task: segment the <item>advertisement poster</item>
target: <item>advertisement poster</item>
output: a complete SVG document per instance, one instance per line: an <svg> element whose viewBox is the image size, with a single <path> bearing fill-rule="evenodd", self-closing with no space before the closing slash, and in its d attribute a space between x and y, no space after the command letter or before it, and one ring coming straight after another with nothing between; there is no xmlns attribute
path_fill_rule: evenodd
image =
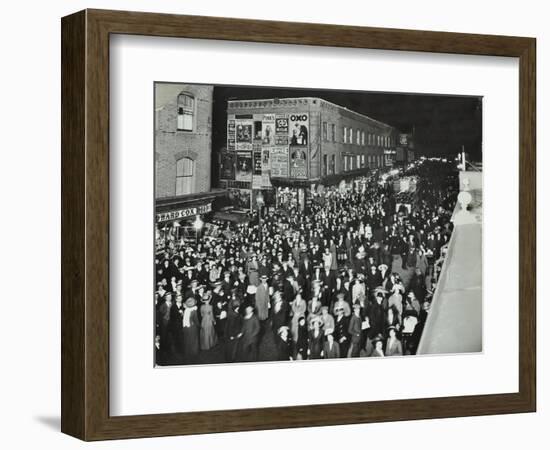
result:
<svg viewBox="0 0 550 450"><path fill-rule="evenodd" d="M288 147L277 146L272 148L270 153L271 173L271 177L288 177Z"/></svg>
<svg viewBox="0 0 550 450"><path fill-rule="evenodd" d="M227 148L230 152L235 150L235 120L228 120L227 127Z"/></svg>
<svg viewBox="0 0 550 450"><path fill-rule="evenodd" d="M232 188L228 190L229 199L232 205L237 208L246 210L250 210L251 200L251 190L247 189L238 189Z"/></svg>
<svg viewBox="0 0 550 450"><path fill-rule="evenodd" d="M253 175L261 175L262 173L262 153L261 148L257 149L255 147L253 154Z"/></svg>
<svg viewBox="0 0 550 450"><path fill-rule="evenodd" d="M261 141L262 139L262 122L261 120L257 120L253 122L254 135L253 139L256 141Z"/></svg>
<svg viewBox="0 0 550 450"><path fill-rule="evenodd" d="M262 121L262 144L266 146L270 146L275 145L275 114L264 114Z"/></svg>
<svg viewBox="0 0 550 450"><path fill-rule="evenodd" d="M262 157L261 161L262 167L262 187L271 187L270 176L270 148L263 148L261 153Z"/></svg>
<svg viewBox="0 0 550 450"><path fill-rule="evenodd" d="M289 150L290 156L290 176L293 178L307 178L307 158L306 149L301 146L290 146Z"/></svg>
<svg viewBox="0 0 550 450"><path fill-rule="evenodd" d="M308 114L302 113L295 114L291 114L289 117L289 133L290 145L299 146L304 146L308 145L309 141L309 121Z"/></svg>
<svg viewBox="0 0 550 450"><path fill-rule="evenodd" d="M226 180L235 180L235 153L231 152L221 152L220 173L220 178Z"/></svg>
<svg viewBox="0 0 550 450"><path fill-rule="evenodd" d="M243 150L252 151L253 122L249 120L236 120L236 150Z"/></svg>
<svg viewBox="0 0 550 450"><path fill-rule="evenodd" d="M236 170L236 174L235 179L238 181L246 181L250 182L252 179L252 152L237 152Z"/></svg>
<svg viewBox="0 0 550 450"><path fill-rule="evenodd" d="M288 135L289 127L289 120L287 116L285 115L278 115L275 120L275 130L276 134L287 135Z"/></svg>

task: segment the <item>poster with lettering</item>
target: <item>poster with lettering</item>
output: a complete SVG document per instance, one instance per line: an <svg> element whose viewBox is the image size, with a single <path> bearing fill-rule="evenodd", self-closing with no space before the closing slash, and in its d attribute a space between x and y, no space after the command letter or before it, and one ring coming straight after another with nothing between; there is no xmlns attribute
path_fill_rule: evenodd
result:
<svg viewBox="0 0 550 450"><path fill-rule="evenodd" d="M270 174L270 148L262 148L261 156L262 156L261 162L262 168L262 187L271 187Z"/></svg>
<svg viewBox="0 0 550 450"><path fill-rule="evenodd" d="M288 115L277 115L275 121L275 130L276 134L287 135L288 135L289 125L289 120L287 116Z"/></svg>
<svg viewBox="0 0 550 450"><path fill-rule="evenodd" d="M271 146L275 144L274 138L275 138L275 114L264 114L262 120L262 145L267 146Z"/></svg>
<svg viewBox="0 0 550 450"><path fill-rule="evenodd" d="M256 145L254 146L253 157L253 175L261 175L262 173L262 152L261 147L256 147Z"/></svg>
<svg viewBox="0 0 550 450"><path fill-rule="evenodd" d="M303 179L307 178L307 156L306 149L302 146L289 146L290 160L290 174L291 178Z"/></svg>
<svg viewBox="0 0 550 450"><path fill-rule="evenodd" d="M252 151L253 122L251 120L235 120L236 132L236 151L243 150Z"/></svg>
<svg viewBox="0 0 550 450"><path fill-rule="evenodd" d="M309 142L309 118L307 113L298 113L289 115L289 129L288 134L290 143L288 144L296 146L307 146Z"/></svg>
<svg viewBox="0 0 550 450"><path fill-rule="evenodd" d="M221 152L220 171L220 178L224 180L235 180L235 152L224 151L226 152Z"/></svg>
<svg viewBox="0 0 550 450"><path fill-rule="evenodd" d="M236 138L235 129L235 120L228 120L227 127L227 148L230 152L235 150L235 136Z"/></svg>
<svg viewBox="0 0 550 450"><path fill-rule="evenodd" d="M276 146L271 149L270 153L271 173L271 177L275 178L278 177L288 177L288 147Z"/></svg>
<svg viewBox="0 0 550 450"><path fill-rule="evenodd" d="M238 181L245 181L252 182L252 152L241 152L237 152L236 169L236 174L235 179Z"/></svg>

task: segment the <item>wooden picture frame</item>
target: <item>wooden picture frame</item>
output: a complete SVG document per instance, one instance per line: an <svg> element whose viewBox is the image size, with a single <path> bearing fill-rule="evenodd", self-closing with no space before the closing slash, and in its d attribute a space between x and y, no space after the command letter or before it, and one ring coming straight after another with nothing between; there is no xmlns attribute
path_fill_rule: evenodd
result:
<svg viewBox="0 0 550 450"><path fill-rule="evenodd" d="M62 432L86 440L114 439L315 426L525 412L535 411L536 405L536 165L535 82L536 40L531 38L343 26L98 10L86 10L62 18L62 352ZM134 416L109 416L109 38L110 34L125 34L358 48L515 57L519 58L520 178L519 207L519 389L517 393L367 402Z"/></svg>

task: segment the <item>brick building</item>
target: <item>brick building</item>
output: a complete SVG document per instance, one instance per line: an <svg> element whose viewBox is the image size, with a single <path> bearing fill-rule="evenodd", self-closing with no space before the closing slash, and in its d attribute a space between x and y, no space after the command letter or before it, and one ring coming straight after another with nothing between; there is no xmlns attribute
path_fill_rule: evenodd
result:
<svg viewBox="0 0 550 450"><path fill-rule="evenodd" d="M165 229L166 225L171 226L177 221L177 226L183 226L197 217L210 211L216 197L225 194L211 188L212 107L213 103L213 86L166 83L156 83L155 89L155 209L157 228Z"/></svg>
<svg viewBox="0 0 550 450"><path fill-rule="evenodd" d="M289 201L303 209L307 201L307 191L364 175L373 169L392 166L395 158L395 151L399 131L393 127L361 114L319 98L302 97L297 98L243 100L229 101L227 113L227 148L221 155L220 177L223 185L227 187L237 200L250 198L251 207L255 208L254 201L258 192L262 191L265 196L273 192L278 207Z"/></svg>

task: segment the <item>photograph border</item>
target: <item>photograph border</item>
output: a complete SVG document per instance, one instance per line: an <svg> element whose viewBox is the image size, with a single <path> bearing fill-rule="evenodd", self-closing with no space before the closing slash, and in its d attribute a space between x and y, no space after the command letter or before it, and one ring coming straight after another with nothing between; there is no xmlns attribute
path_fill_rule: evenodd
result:
<svg viewBox="0 0 550 450"><path fill-rule="evenodd" d="M61 130L62 150L62 322L61 337L62 369L61 430L65 433L86 440L130 438L331 425L526 412L536 411L536 40L532 38L302 23L298 23L102 10L85 10L63 18L61 22L62 126ZM109 416L109 38L111 34L120 34L373 49L511 57L519 58L519 262L519 391L515 393L366 402L128 416Z"/></svg>

